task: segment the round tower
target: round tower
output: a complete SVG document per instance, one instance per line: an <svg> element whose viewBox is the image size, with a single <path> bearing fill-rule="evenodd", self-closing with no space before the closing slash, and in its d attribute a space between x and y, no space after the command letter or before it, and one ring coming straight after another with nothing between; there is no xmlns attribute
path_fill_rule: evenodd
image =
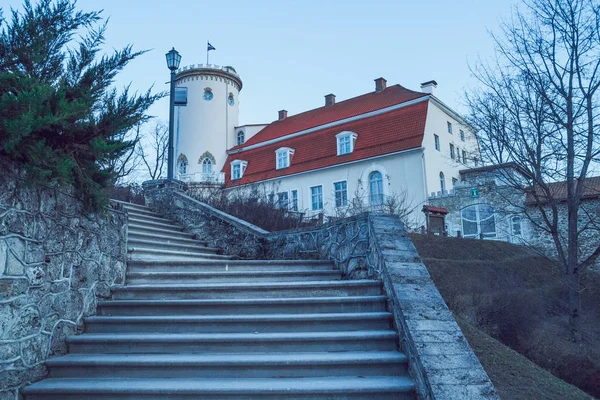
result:
<svg viewBox="0 0 600 400"><path fill-rule="evenodd" d="M176 107L175 130L175 175L185 181L221 183L222 179L220 172L227 157L226 150L236 145L234 129L238 124L239 94L242 87L242 81L233 67L225 66L199 64L184 67L177 71L176 78L176 89L187 88L187 105Z"/></svg>

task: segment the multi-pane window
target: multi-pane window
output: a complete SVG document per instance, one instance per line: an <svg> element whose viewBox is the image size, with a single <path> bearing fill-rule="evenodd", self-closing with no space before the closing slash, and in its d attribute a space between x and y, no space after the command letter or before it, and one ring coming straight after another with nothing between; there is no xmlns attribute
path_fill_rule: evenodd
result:
<svg viewBox="0 0 600 400"><path fill-rule="evenodd" d="M453 133L452 130L452 123L448 121L447 123L447 127L448 133L452 134Z"/></svg>
<svg viewBox="0 0 600 400"><path fill-rule="evenodd" d="M298 203L298 191L296 190L291 190L291 196L290 209L293 211L298 211L299 208Z"/></svg>
<svg viewBox="0 0 600 400"><path fill-rule="evenodd" d="M239 131L237 134L237 145L240 145L244 143L245 141L245 135L243 131Z"/></svg>
<svg viewBox="0 0 600 400"><path fill-rule="evenodd" d="M338 154L340 155L347 154L351 152L351 137L349 136L345 136L343 137L339 137L338 140Z"/></svg>
<svg viewBox="0 0 600 400"><path fill-rule="evenodd" d="M241 178L241 166L238 162L238 164L234 164L232 167L232 180L239 179Z"/></svg>
<svg viewBox="0 0 600 400"><path fill-rule="evenodd" d="M465 134L463 130L459 130L460 138L461 141L465 141Z"/></svg>
<svg viewBox="0 0 600 400"><path fill-rule="evenodd" d="M440 151L440 143L439 136L436 134L434 134L435 149L439 151Z"/></svg>
<svg viewBox="0 0 600 400"><path fill-rule="evenodd" d="M285 147L277 150L276 151L276 169L280 169L289 167L292 156L294 154L294 150L290 148Z"/></svg>
<svg viewBox="0 0 600 400"><path fill-rule="evenodd" d="M369 176L369 182L370 204L373 206L378 206L383 204L383 178L382 174L378 171L373 171Z"/></svg>
<svg viewBox="0 0 600 400"><path fill-rule="evenodd" d="M188 162L186 158L182 156L179 160L178 163L178 170L180 175L185 175L187 172Z"/></svg>
<svg viewBox="0 0 600 400"><path fill-rule="evenodd" d="M463 236L466 238L496 238L495 216L493 207L485 204L477 204L479 205L468 206L461 211L461 216L463 231Z"/></svg>
<svg viewBox="0 0 600 400"><path fill-rule="evenodd" d="M454 159L455 157L455 149L453 144L450 144L450 155L451 159Z"/></svg>
<svg viewBox="0 0 600 400"><path fill-rule="evenodd" d="M289 199L288 192L286 191L284 192L279 192L277 195L277 206L281 208L288 208L289 204Z"/></svg>
<svg viewBox="0 0 600 400"><path fill-rule="evenodd" d="M205 174L212 174L213 170L213 164L211 159L207 157L202 161L202 173Z"/></svg>
<svg viewBox="0 0 600 400"><path fill-rule="evenodd" d="M356 133L348 131L344 131L336 135L337 141L337 156L352 153L354 149L354 145L358 135Z"/></svg>
<svg viewBox="0 0 600 400"><path fill-rule="evenodd" d="M319 210L323 209L323 195L322 186L316 186L310 188L311 192L311 202L312 210Z"/></svg>
<svg viewBox="0 0 600 400"><path fill-rule="evenodd" d="M334 184L335 206L338 207L342 207L347 205L348 203L347 192L347 182L345 181L341 181L339 182L335 182Z"/></svg>

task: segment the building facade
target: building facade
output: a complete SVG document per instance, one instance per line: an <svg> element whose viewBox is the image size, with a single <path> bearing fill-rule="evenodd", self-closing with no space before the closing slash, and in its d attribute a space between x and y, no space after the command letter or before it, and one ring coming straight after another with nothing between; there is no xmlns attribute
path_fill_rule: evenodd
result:
<svg viewBox="0 0 600 400"><path fill-rule="evenodd" d="M291 116L284 110L279 111L277 120L265 125L238 125L237 107L242 81L232 67L193 66L183 68L177 75L177 87L188 89L188 105L178 110L177 146L179 179L192 182L210 181L205 167L208 158L226 192L252 190L259 186L280 206L309 215L343 216L359 209L379 209L396 205L411 210L410 221L419 226L424 222L420 209L432 193L448 193L459 179L459 170L478 164L479 152L476 138L463 119L435 96L436 81L423 82L420 91L413 91L399 85L388 87L384 78L376 78L373 92L338 102L333 94L328 94L322 107Z"/></svg>

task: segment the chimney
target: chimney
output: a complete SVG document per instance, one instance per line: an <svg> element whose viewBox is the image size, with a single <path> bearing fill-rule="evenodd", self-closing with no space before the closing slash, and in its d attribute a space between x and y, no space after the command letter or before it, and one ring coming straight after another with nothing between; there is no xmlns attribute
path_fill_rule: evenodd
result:
<svg viewBox="0 0 600 400"><path fill-rule="evenodd" d="M437 83L435 80L431 80L423 83L421 83L421 89L423 93L427 93L433 95L435 95L435 88L436 90L438 84Z"/></svg>
<svg viewBox="0 0 600 400"><path fill-rule="evenodd" d="M279 113L278 120L283 120L287 118L287 112L288 114L287 110L281 110L277 113Z"/></svg>
<svg viewBox="0 0 600 400"><path fill-rule="evenodd" d="M337 97L333 94L327 94L329 95L325 95L325 107L327 107L331 106L335 104L335 97Z"/></svg>
<svg viewBox="0 0 600 400"><path fill-rule="evenodd" d="M376 87L375 85L375 90L376 92L380 92L386 89L386 83L387 81L382 77L375 79Z"/></svg>

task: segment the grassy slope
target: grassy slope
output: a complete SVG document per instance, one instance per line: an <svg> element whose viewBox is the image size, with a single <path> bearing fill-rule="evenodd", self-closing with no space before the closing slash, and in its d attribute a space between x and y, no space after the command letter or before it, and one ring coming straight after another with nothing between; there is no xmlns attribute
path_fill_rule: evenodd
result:
<svg viewBox="0 0 600 400"><path fill-rule="evenodd" d="M495 386L502 400L539 400L543 399L552 400L589 400L594 399L576 387L568 384L532 362L522 355L502 344L480 330L461 319L457 319L464 334Z"/></svg>
<svg viewBox="0 0 600 400"><path fill-rule="evenodd" d="M588 275L583 281L589 289L583 296L584 343L575 345L567 340L568 330L564 307L566 293L559 266L523 247L501 242L483 241L413 235L413 240L439 289L451 309L461 320L461 326L504 399L571 399L588 398L582 392L549 374L522 357L515 357L515 353L490 337L487 333L509 345L544 367L587 390L596 391L600 380L598 370L600 327L600 286L598 277L592 278ZM572 374L577 367L586 374Z"/></svg>

